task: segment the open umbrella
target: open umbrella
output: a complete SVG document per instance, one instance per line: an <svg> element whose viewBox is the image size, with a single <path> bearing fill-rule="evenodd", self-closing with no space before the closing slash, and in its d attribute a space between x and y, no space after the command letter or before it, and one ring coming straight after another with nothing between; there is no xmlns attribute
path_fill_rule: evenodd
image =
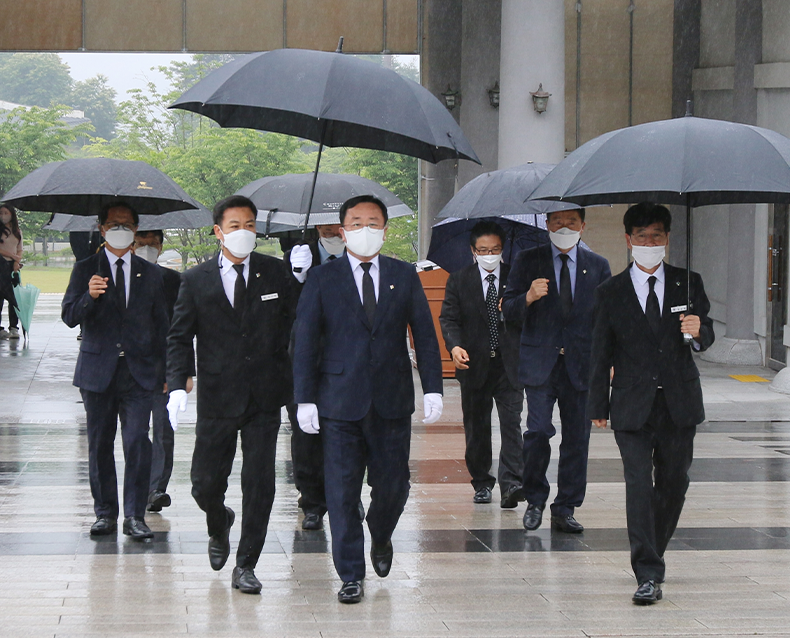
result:
<svg viewBox="0 0 790 638"><path fill-rule="evenodd" d="M268 235L318 225L339 223L339 209L346 200L361 195L374 195L386 205L389 218L412 215L413 211L396 196L380 184L357 175L324 173L317 176L314 194L310 210L311 215L309 221L306 214L314 176L310 173L304 173L261 178L241 187L235 194L246 196L254 202L259 211L257 229L259 233Z"/></svg>
<svg viewBox="0 0 790 638"><path fill-rule="evenodd" d="M139 231L178 229L193 229L202 228L213 225L213 217L211 212L200 204L198 210L182 211L176 211L159 215L140 215ZM86 232L98 229L98 216L84 216L55 213L41 229L63 232Z"/></svg>
<svg viewBox="0 0 790 638"><path fill-rule="evenodd" d="M122 198L142 214L158 215L177 210L197 209L201 206L188 195L167 175L144 162L105 158L78 158L49 163L28 174L9 190L3 200L23 210L95 216L105 204Z"/></svg>
<svg viewBox="0 0 790 638"><path fill-rule="evenodd" d="M323 146L346 146L390 151L420 158L434 163L449 158L464 158L480 163L473 149L444 105L424 87L382 66L341 53L342 37L336 53L297 49L282 49L242 56L214 71L183 94L170 108L181 108L208 116L224 127L242 127L288 134L319 142L319 149L315 172L317 176Z"/></svg>
<svg viewBox="0 0 790 638"><path fill-rule="evenodd" d="M13 288L13 290L16 301L18 317L23 329L23 336L27 340L36 303L40 293L40 289L30 284L21 285L21 284Z"/></svg>

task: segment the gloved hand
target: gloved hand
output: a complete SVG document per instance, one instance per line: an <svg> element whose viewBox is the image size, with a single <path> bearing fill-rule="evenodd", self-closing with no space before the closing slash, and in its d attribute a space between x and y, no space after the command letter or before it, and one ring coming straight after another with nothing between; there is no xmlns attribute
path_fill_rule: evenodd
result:
<svg viewBox="0 0 790 638"><path fill-rule="evenodd" d="M423 423L429 424L437 422L441 416L443 409L443 402L442 395L437 393L428 393L424 395L424 409L425 419L423 419Z"/></svg>
<svg viewBox="0 0 790 638"><path fill-rule="evenodd" d="M186 390L181 389L171 391L168 402L167 409L171 426L174 432L178 430L178 412L185 412L187 408L188 399Z"/></svg>
<svg viewBox="0 0 790 638"><path fill-rule="evenodd" d="M318 412L316 404L312 403L308 403L306 404L298 404L297 413L297 419L300 429L307 434L319 434L320 429Z"/></svg>
<svg viewBox="0 0 790 638"><path fill-rule="evenodd" d="M298 245L293 247L290 257L291 266L293 275L300 283L304 283L308 271L312 264L313 256L309 246L307 245Z"/></svg>

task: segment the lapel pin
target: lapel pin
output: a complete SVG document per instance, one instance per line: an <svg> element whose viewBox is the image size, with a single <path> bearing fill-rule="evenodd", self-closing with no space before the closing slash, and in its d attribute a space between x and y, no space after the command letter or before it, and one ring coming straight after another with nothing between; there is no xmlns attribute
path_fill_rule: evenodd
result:
<svg viewBox="0 0 790 638"><path fill-rule="evenodd" d="M676 286L680 286L681 284L681 282L677 281L676 282Z"/></svg>
<svg viewBox="0 0 790 638"><path fill-rule="evenodd" d="M137 273L137 275L136 275L138 278L141 277L141 273Z"/></svg>
<svg viewBox="0 0 790 638"><path fill-rule="evenodd" d="M395 286L394 285L390 285L390 289L393 290Z"/></svg>
<svg viewBox="0 0 790 638"><path fill-rule="evenodd" d="M256 278L259 278L260 277L260 273L256 273Z"/></svg>
<svg viewBox="0 0 790 638"><path fill-rule="evenodd" d="M586 274L587 272L587 271L585 268L582 272L584 273L582 274Z"/></svg>

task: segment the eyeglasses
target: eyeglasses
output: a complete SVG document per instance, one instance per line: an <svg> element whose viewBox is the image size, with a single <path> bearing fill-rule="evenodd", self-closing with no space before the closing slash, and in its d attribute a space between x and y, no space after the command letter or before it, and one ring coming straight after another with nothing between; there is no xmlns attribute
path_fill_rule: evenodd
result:
<svg viewBox="0 0 790 638"><path fill-rule="evenodd" d="M136 230L134 224L126 224L108 223L104 225L106 231L108 231L123 229L132 231Z"/></svg>
<svg viewBox="0 0 790 638"><path fill-rule="evenodd" d="M475 253L479 255L497 255L501 254L503 249L500 247L490 249L486 248L475 248Z"/></svg>
<svg viewBox="0 0 790 638"><path fill-rule="evenodd" d="M343 226L344 229L350 231L358 230L365 227L375 230L386 228L386 225L383 226L375 222L368 224L364 224L360 222L353 222Z"/></svg>

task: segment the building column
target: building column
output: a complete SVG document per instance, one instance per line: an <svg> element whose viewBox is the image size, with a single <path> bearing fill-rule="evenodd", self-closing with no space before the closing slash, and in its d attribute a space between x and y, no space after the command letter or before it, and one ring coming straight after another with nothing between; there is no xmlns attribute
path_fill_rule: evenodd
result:
<svg viewBox="0 0 790 638"><path fill-rule="evenodd" d="M499 143L498 168L503 169L528 162L557 163L565 157L565 28L564 3L557 0L502 0L500 71ZM541 82L544 90L551 94L546 112L540 114L534 111L530 92L536 92Z"/></svg>

